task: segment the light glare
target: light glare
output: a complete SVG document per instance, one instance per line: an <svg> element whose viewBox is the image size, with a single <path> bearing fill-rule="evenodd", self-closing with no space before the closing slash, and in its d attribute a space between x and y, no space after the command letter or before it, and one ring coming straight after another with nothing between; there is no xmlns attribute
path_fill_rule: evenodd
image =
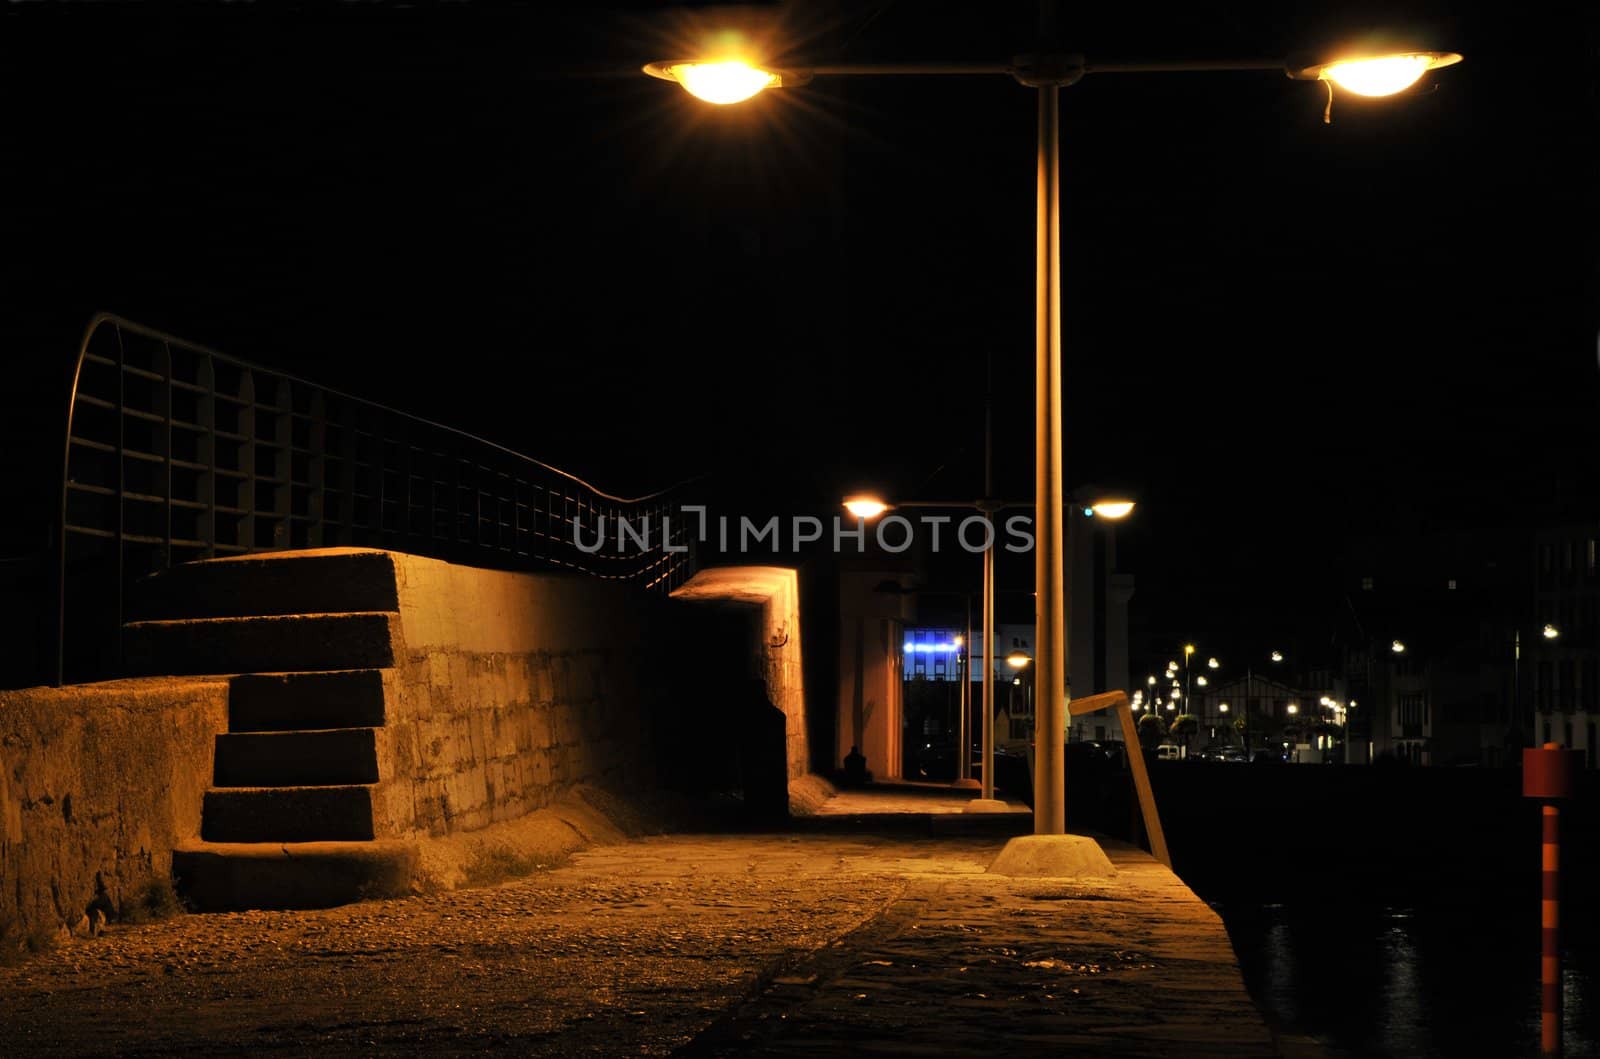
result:
<svg viewBox="0 0 1600 1059"><path fill-rule="evenodd" d="M859 519L869 519L874 518L888 510L889 505L876 497L867 495L847 497L843 505L850 514Z"/></svg>
<svg viewBox="0 0 1600 1059"><path fill-rule="evenodd" d="M778 81L777 75L739 60L705 63L678 63L668 68L672 76L691 94L713 104L724 105L745 101Z"/></svg>
<svg viewBox="0 0 1600 1059"><path fill-rule="evenodd" d="M1350 92L1367 97L1381 97L1395 94L1415 84L1429 68L1435 65L1434 57L1426 54L1406 54L1332 63L1324 69L1323 76Z"/></svg>
<svg viewBox="0 0 1600 1059"><path fill-rule="evenodd" d="M1135 506L1134 502L1118 500L1097 501L1089 510L1094 514L1107 519L1116 520L1124 518L1132 512Z"/></svg>

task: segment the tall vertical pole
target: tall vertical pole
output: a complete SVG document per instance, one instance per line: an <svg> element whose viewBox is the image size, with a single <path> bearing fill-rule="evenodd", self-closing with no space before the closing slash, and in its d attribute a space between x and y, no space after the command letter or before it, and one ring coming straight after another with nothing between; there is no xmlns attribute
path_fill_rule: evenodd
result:
<svg viewBox="0 0 1600 1059"><path fill-rule="evenodd" d="M957 749L956 782L958 786L971 784L971 739L970 735L971 675L970 671L974 650L971 598L969 593L966 597L966 614L961 671L961 686L959 700L959 716L956 728Z"/></svg>
<svg viewBox="0 0 1600 1059"><path fill-rule="evenodd" d="M988 801L994 798L994 682L995 613L995 585L994 548L996 540L992 524L993 515L992 372L992 349L986 352L984 443L984 474L983 513L991 522L988 538L990 546L983 553L982 596L982 620L984 641L981 734L981 800Z"/></svg>
<svg viewBox="0 0 1600 1059"><path fill-rule="evenodd" d="M1583 768L1582 754L1549 741L1538 748L1525 748L1522 754L1523 796L1541 800L1541 994L1540 1055L1559 1056L1562 1048L1562 990L1559 941L1560 874L1559 835L1559 810L1554 801L1572 797L1576 792L1575 778Z"/></svg>
<svg viewBox="0 0 1600 1059"><path fill-rule="evenodd" d="M1525 717L1521 707L1520 694L1520 627L1514 630L1514 662L1513 677L1512 714L1513 724L1519 727L1524 723L1530 725L1524 739L1530 744L1539 738L1535 731L1536 723L1531 710Z"/></svg>
<svg viewBox="0 0 1600 1059"><path fill-rule="evenodd" d="M992 547L983 552L983 570L982 605L984 634L985 638L981 728L982 754L981 798L986 801L994 799L994 661L992 655L995 643L994 628L994 551Z"/></svg>
<svg viewBox="0 0 1600 1059"><path fill-rule="evenodd" d="M1064 747L1066 708L1066 590L1063 524L1064 513L1060 304L1059 168L1059 85L1049 84L1038 87L1036 278L1036 549L1035 553L1036 629L1035 834L1065 834Z"/></svg>

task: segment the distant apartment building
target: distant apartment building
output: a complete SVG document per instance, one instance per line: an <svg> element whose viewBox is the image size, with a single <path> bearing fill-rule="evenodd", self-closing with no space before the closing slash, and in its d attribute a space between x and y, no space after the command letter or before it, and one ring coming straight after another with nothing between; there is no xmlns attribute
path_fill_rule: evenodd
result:
<svg viewBox="0 0 1600 1059"><path fill-rule="evenodd" d="M1583 751L1588 768L1600 766L1596 723L1600 723L1600 524L1590 523L1540 531L1535 535L1532 560L1533 620L1521 634L1521 676L1527 681L1528 709L1533 719L1533 739L1539 743L1554 742Z"/></svg>

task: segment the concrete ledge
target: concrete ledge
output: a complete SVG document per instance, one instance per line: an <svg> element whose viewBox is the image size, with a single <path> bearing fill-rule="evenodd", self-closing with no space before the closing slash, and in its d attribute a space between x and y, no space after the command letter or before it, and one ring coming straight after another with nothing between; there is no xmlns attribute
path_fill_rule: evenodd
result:
<svg viewBox="0 0 1600 1059"><path fill-rule="evenodd" d="M173 873L179 892L198 908L207 911L258 909L305 909L330 907L358 900L409 895L418 863L416 847L403 842L313 842L305 843L187 843L173 852Z"/></svg>
<svg viewBox="0 0 1600 1059"><path fill-rule="evenodd" d="M1040 877L1062 879L1105 878L1116 874L1116 869L1107 855L1093 838L1077 835L1030 835L1011 838L987 870L993 874L1017 877Z"/></svg>
<svg viewBox="0 0 1600 1059"><path fill-rule="evenodd" d="M212 618L192 620L132 622L124 626L124 644L128 669L137 674L223 674L296 670L340 670L389 667L394 663L394 616L385 612L304 614L288 616Z"/></svg>
<svg viewBox="0 0 1600 1059"><path fill-rule="evenodd" d="M183 564L149 577L136 586L130 597L129 617L136 619L180 619L328 613L350 611L393 611L398 609L394 560L389 552L361 549L314 549L289 552L263 553Z"/></svg>
<svg viewBox="0 0 1600 1059"><path fill-rule="evenodd" d="M135 902L145 885L168 877L173 848L199 831L202 798L210 780L213 739L227 727L227 683L220 680L147 679L0 692L0 922L10 921L25 931L78 923L92 902L116 910Z"/></svg>
<svg viewBox="0 0 1600 1059"><path fill-rule="evenodd" d="M314 731L227 733L216 737L214 760L214 784L218 787L283 787L375 784L379 779L374 728L349 728Z"/></svg>
<svg viewBox="0 0 1600 1059"><path fill-rule="evenodd" d="M385 693L382 670L373 669L302 673L264 673L233 676L229 689L229 725L232 732L280 731L348 727L377 727L385 724Z"/></svg>
<svg viewBox="0 0 1600 1059"><path fill-rule="evenodd" d="M201 838L208 842L267 843L333 841L371 841L375 836L371 785L340 786L217 788L206 791L201 819Z"/></svg>

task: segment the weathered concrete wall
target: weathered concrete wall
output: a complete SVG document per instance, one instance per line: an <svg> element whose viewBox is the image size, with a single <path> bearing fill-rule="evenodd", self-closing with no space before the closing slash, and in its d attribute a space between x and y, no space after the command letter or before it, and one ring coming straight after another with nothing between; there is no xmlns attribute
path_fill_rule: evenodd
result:
<svg viewBox="0 0 1600 1059"><path fill-rule="evenodd" d="M227 728L227 686L224 680L158 678L0 692L0 927L9 920L25 931L77 924L91 903L101 896L116 909L135 899L151 880L169 878L173 845L198 836L203 795L211 780L214 736Z"/></svg>
<svg viewBox="0 0 1600 1059"><path fill-rule="evenodd" d="M652 783L648 720L668 688L648 680L653 630L666 620L666 604L606 582L574 576L521 574L479 569L395 554L400 616L395 669L386 677L387 723L380 733L379 827L386 836L437 835L473 830L524 815L547 804L576 784L641 787Z"/></svg>

